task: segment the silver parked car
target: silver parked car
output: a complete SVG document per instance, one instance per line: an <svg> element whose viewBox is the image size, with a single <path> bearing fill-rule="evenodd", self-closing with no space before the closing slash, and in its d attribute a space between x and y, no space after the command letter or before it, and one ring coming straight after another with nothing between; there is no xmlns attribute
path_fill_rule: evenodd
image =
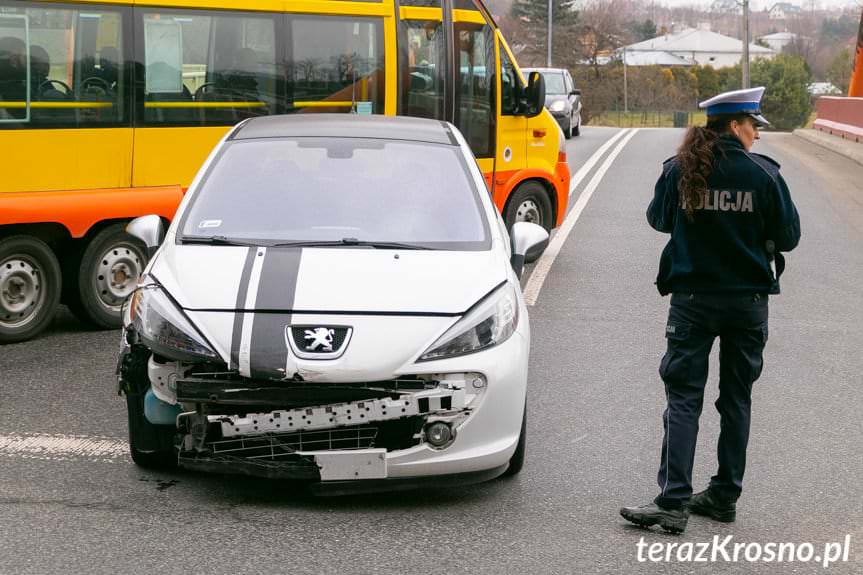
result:
<svg viewBox="0 0 863 575"><path fill-rule="evenodd" d="M581 90L575 88L571 75L567 69L559 68L523 68L522 70L526 76L535 70L543 75L546 91L545 106L552 114L561 127L567 139L580 135L581 115L582 106L581 99Z"/></svg>

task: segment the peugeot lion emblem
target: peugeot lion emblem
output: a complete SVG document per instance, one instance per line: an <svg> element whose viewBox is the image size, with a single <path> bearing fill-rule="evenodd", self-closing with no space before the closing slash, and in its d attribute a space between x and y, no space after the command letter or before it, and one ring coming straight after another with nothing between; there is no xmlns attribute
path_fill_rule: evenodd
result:
<svg viewBox="0 0 863 575"><path fill-rule="evenodd" d="M331 360L341 357L344 353L350 341L353 330L350 326L288 325L285 329L286 340L291 350L295 356L304 359Z"/></svg>
<svg viewBox="0 0 863 575"><path fill-rule="evenodd" d="M305 329L305 340L308 342L305 349L308 351L314 351L333 352L333 337L336 330L324 327L317 327L319 328Z"/></svg>

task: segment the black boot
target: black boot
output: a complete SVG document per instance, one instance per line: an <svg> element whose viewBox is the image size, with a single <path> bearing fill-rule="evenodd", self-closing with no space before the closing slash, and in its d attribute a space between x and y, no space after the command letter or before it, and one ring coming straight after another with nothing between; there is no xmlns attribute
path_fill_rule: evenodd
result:
<svg viewBox="0 0 863 575"><path fill-rule="evenodd" d="M620 513L625 519L642 527L647 527L658 524L665 530L671 533L678 534L683 532L686 527L689 513L685 507L678 509L668 509L658 506L655 502L637 507L624 507L620 509Z"/></svg>
<svg viewBox="0 0 863 575"><path fill-rule="evenodd" d="M688 506L689 511L694 514L708 517L717 521L729 523L735 521L736 517L736 503L732 501L728 501L718 496L709 489L705 490L692 496L689 501Z"/></svg>

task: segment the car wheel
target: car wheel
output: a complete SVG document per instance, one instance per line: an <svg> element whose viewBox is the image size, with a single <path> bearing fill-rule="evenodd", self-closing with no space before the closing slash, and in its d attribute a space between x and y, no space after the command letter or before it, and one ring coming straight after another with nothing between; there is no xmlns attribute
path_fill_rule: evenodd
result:
<svg viewBox="0 0 863 575"><path fill-rule="evenodd" d="M150 385L147 373L147 362L150 354L145 348L137 347L123 358L120 374L122 389L126 396L129 431L129 444L132 460L140 467L157 470L174 469L177 465L177 455L174 445L176 427L168 425L154 425L147 420L144 414L144 397Z"/></svg>
<svg viewBox="0 0 863 575"><path fill-rule="evenodd" d="M541 226L550 232L553 226L553 213L550 196L544 186L535 181L530 181L522 184L515 190L507 205L504 218L509 230L517 222L530 222ZM542 251L529 251L525 256L525 263L530 263L541 257Z"/></svg>
<svg viewBox="0 0 863 575"><path fill-rule="evenodd" d="M574 128L572 131L572 135L576 136L580 136L580 124L581 120L579 115L579 119Z"/></svg>
<svg viewBox="0 0 863 575"><path fill-rule="evenodd" d="M507 477L511 477L520 473L524 465L526 450L526 405L525 407L518 443L515 451L509 462L509 466L502 476Z"/></svg>
<svg viewBox="0 0 863 575"><path fill-rule="evenodd" d="M51 249L44 241L28 236L13 236L0 241L0 343L11 343L23 341L34 337L50 323L58 305L62 289L62 276L59 262Z"/></svg>
<svg viewBox="0 0 863 575"><path fill-rule="evenodd" d="M564 132L565 139L571 139L573 135L572 121L570 117L570 120Z"/></svg>
<svg viewBox="0 0 863 575"><path fill-rule="evenodd" d="M122 322L121 309L123 302L134 290L147 262L146 250L142 243L124 231L124 224L114 224L99 232L89 243L82 256L79 268L75 293L70 300L70 308L80 318L100 328L109 329L120 327Z"/></svg>

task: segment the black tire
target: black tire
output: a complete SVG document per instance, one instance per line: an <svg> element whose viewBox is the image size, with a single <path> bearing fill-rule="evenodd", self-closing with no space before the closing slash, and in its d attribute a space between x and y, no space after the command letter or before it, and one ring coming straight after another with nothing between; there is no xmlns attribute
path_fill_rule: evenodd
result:
<svg viewBox="0 0 863 575"><path fill-rule="evenodd" d="M33 338L45 328L53 319L62 291L62 273L57 259L50 247L41 240L28 236L18 235L0 240L0 344L20 342Z"/></svg>
<svg viewBox="0 0 863 575"><path fill-rule="evenodd" d="M580 119L579 121L575 126L572 131L572 135L578 137L576 136L580 136Z"/></svg>
<svg viewBox="0 0 863 575"><path fill-rule="evenodd" d="M501 475L504 477L511 477L520 473L524 465L526 453L526 407L525 405L519 439L516 449L513 455L510 459L508 469Z"/></svg>
<svg viewBox="0 0 863 575"><path fill-rule="evenodd" d="M169 470L177 467L177 453L175 447L176 427L168 425L154 425L147 420L144 414L144 397L150 386L147 371L147 361L150 353L144 348L137 347L124 357L121 367L121 386L126 396L129 430L129 444L131 457L138 466L148 469L159 470Z"/></svg>
<svg viewBox="0 0 863 575"><path fill-rule="evenodd" d="M571 139L573 135L572 121L571 117L570 119L567 126L563 131L564 131L564 135L567 140Z"/></svg>
<svg viewBox="0 0 863 575"><path fill-rule="evenodd" d="M509 230L517 221L528 221L538 224L550 232L554 223L551 199L545 187L536 181L529 181L520 185L513 194L506 207L504 219ZM524 263L531 263L537 260L542 254L542 250L536 250L527 252Z"/></svg>
<svg viewBox="0 0 863 575"><path fill-rule="evenodd" d="M125 232L124 224L112 224L101 231L89 242L82 255L78 269L72 297L69 298L69 308L81 319L101 329L113 329L122 325L121 309L123 301L132 293L147 262L147 251L145 246L138 240Z"/></svg>

